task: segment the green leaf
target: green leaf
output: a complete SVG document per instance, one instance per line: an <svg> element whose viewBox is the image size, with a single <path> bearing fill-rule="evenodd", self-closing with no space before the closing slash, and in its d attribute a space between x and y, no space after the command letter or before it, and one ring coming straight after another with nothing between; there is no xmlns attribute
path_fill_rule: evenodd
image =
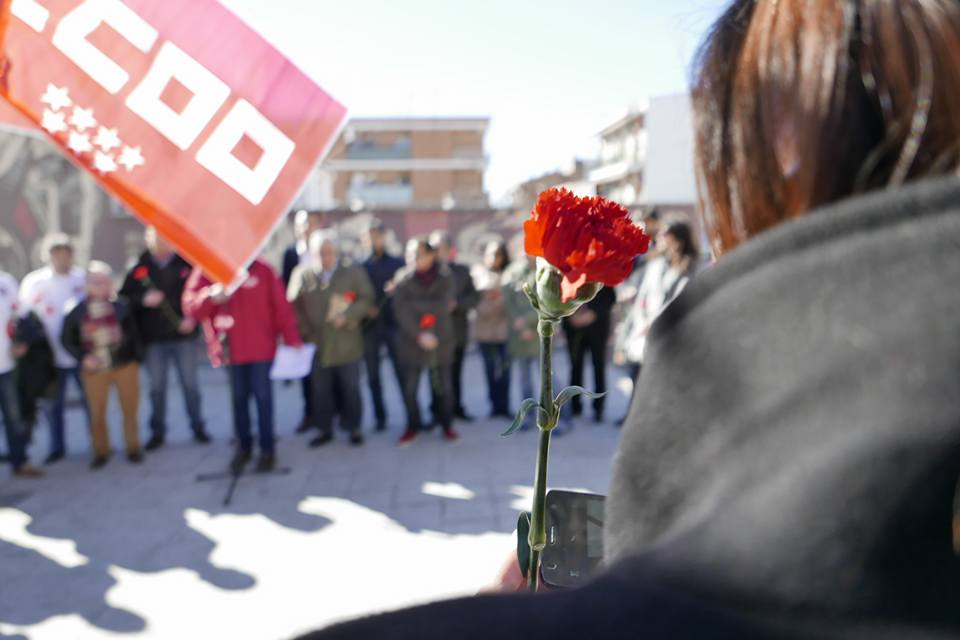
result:
<svg viewBox="0 0 960 640"><path fill-rule="evenodd" d="M529 544L529 532L531 524L531 513L527 512L521 512L518 517L517 530L517 557L521 572L524 578L527 578L530 563L531 551Z"/></svg>
<svg viewBox="0 0 960 640"><path fill-rule="evenodd" d="M597 399L607 394L603 393L598 394L587 390L582 387L576 386L571 386L562 390L558 395L555 401L556 410L559 412L563 405L575 397L579 396L583 396L589 399Z"/></svg>
<svg viewBox="0 0 960 640"><path fill-rule="evenodd" d="M524 400L512 425L504 432L501 435L505 437L511 435L521 428L529 411L535 408L539 408L542 409L541 405L535 400L530 398Z"/></svg>

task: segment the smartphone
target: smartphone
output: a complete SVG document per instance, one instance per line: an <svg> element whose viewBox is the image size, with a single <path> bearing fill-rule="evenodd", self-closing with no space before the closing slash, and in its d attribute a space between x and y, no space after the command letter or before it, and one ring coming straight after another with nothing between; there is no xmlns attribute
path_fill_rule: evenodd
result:
<svg viewBox="0 0 960 640"><path fill-rule="evenodd" d="M546 494L546 523L547 543L541 555L541 575L544 582L552 586L562 588L572 588L583 584L599 566L603 555L603 539L604 496L593 494L554 490Z"/></svg>

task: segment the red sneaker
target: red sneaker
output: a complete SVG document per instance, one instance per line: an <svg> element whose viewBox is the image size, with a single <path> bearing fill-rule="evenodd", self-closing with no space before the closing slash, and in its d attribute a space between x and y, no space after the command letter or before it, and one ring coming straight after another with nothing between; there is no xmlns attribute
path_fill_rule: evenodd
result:
<svg viewBox="0 0 960 640"><path fill-rule="evenodd" d="M459 436L457 432L452 428L451 428L444 431L443 436L446 441L453 442L459 440Z"/></svg>
<svg viewBox="0 0 960 640"><path fill-rule="evenodd" d="M402 447L410 445L416 438L417 434L416 432L411 430L406 430L398 441L397 445Z"/></svg>

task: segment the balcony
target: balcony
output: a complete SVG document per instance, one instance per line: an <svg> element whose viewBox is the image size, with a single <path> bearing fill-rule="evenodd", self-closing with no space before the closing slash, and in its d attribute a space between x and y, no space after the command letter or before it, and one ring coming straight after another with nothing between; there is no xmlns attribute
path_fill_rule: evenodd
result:
<svg viewBox="0 0 960 640"><path fill-rule="evenodd" d="M411 157L411 145L409 139L402 139L391 145L382 145L363 143L354 143L349 145L346 151L345 158L349 160L390 160L407 159Z"/></svg>
<svg viewBox="0 0 960 640"><path fill-rule="evenodd" d="M414 196L412 184L368 184L349 187L347 194L348 202L361 201L365 207L404 207L412 205Z"/></svg>
<svg viewBox="0 0 960 640"><path fill-rule="evenodd" d="M592 170L588 175L589 181L595 183L604 183L615 182L623 179L632 172L629 164L623 160L599 166Z"/></svg>
<svg viewBox="0 0 960 640"><path fill-rule="evenodd" d="M410 156L389 158L382 155L368 157L364 158L350 157L349 153L342 157L328 158L323 165L333 172L346 171L374 172L379 171L455 171L459 170L474 171L483 171L487 168L488 158L482 155L472 155L468 157L426 158L415 158Z"/></svg>

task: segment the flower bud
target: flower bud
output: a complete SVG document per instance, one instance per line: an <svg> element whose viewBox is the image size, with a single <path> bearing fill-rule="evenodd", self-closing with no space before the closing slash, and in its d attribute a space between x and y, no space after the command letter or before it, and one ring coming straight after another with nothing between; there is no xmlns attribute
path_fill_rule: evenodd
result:
<svg viewBox="0 0 960 640"><path fill-rule="evenodd" d="M542 318L556 320L572 315L584 304L592 300L604 285L598 282L588 282L581 285L575 297L565 302L563 300L562 283L564 276L559 270L544 259L538 257L536 261L537 266L534 287L528 293L534 306Z"/></svg>

